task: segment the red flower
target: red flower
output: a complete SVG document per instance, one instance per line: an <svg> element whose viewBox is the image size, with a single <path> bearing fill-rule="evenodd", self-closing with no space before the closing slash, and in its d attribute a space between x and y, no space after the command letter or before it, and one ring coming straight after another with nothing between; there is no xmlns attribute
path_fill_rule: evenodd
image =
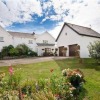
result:
<svg viewBox="0 0 100 100"><path fill-rule="evenodd" d="M51 69L50 72L53 72L54 70L55 69Z"/></svg>
<svg viewBox="0 0 100 100"><path fill-rule="evenodd" d="M11 76L14 72L13 68L12 67L11 65L9 68L9 72Z"/></svg>

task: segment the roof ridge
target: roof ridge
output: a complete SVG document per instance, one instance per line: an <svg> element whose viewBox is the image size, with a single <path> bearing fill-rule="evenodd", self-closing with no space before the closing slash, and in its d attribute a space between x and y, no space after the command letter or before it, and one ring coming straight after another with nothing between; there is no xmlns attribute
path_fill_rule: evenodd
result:
<svg viewBox="0 0 100 100"><path fill-rule="evenodd" d="M69 24L81 27L85 28L92 29L92 28L80 25L71 23L64 22L67 24Z"/></svg>
<svg viewBox="0 0 100 100"><path fill-rule="evenodd" d="M89 29L95 32L100 35L100 33L99 33L93 29L91 28L79 25L76 25L71 23L64 23L69 25L70 24L73 26L73 25L76 26ZM69 26L72 28L73 28L73 27ZM75 29L74 28L74 30L75 30ZM80 32L80 34L81 34L81 33Z"/></svg>
<svg viewBox="0 0 100 100"><path fill-rule="evenodd" d="M83 26L73 24L65 22L64 23L64 24L61 30L60 29L60 34L59 32L57 39L56 37L56 41L57 41L62 31L66 24L69 28L70 28L75 32L80 35L88 36L91 37L100 38L100 34L91 28ZM75 26L77 27L74 27ZM83 28L85 29L82 29Z"/></svg>
<svg viewBox="0 0 100 100"><path fill-rule="evenodd" d="M27 34L31 34L33 33L22 32L18 32L8 31L6 32L12 33L16 33Z"/></svg>

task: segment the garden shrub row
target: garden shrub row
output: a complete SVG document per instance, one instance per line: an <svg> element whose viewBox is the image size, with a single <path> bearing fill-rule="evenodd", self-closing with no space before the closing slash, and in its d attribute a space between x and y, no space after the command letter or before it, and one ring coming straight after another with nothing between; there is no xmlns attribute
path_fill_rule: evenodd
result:
<svg viewBox="0 0 100 100"><path fill-rule="evenodd" d="M51 74L51 76L47 79L41 78L36 81L32 81L31 79L26 80L28 81L23 81L23 83L20 82L22 82L20 72L18 75L18 70L16 71L11 67L9 67L9 76L7 80L5 77L5 73L2 72L0 75L0 100L82 100L81 93L82 95L83 89L84 91L83 85L85 81L84 80L84 76L82 72L78 69L70 70L72 69L67 69L63 70L61 75L60 75L58 79L58 75L56 75L53 69L50 70Z"/></svg>
<svg viewBox="0 0 100 100"><path fill-rule="evenodd" d="M9 57L15 57L28 56L37 56L37 53L33 51L27 46L24 44L20 44L15 47L11 45L3 47L0 53L0 58Z"/></svg>

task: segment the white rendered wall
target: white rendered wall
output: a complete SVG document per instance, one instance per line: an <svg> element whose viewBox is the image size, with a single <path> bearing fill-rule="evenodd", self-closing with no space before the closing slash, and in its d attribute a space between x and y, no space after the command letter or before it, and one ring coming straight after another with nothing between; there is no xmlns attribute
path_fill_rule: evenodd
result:
<svg viewBox="0 0 100 100"><path fill-rule="evenodd" d="M13 37L13 44L15 48L18 44L26 44L31 50L36 51L36 45L37 47L36 42L36 40L28 38L23 38L17 37ZM31 44L29 44L29 40L32 40L34 42Z"/></svg>
<svg viewBox="0 0 100 100"><path fill-rule="evenodd" d="M48 43L51 44L55 44L55 39L48 33L44 33L40 35L36 40L37 43L43 43L43 40L48 40Z"/></svg>
<svg viewBox="0 0 100 100"><path fill-rule="evenodd" d="M0 37L3 37L4 38L4 42L0 42L0 52L1 50L4 46L12 45L12 36L7 32L0 26Z"/></svg>

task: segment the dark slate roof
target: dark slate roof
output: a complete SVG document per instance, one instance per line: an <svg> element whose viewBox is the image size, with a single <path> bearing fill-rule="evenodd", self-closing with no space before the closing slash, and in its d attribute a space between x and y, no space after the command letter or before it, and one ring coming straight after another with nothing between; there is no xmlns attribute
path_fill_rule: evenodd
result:
<svg viewBox="0 0 100 100"><path fill-rule="evenodd" d="M8 33L12 35L13 37L17 37L28 38L34 39L35 37L36 36L31 33L26 33L16 32L12 32L8 31Z"/></svg>
<svg viewBox="0 0 100 100"><path fill-rule="evenodd" d="M41 43L37 43L38 46L54 46L56 44L49 44Z"/></svg>
<svg viewBox="0 0 100 100"><path fill-rule="evenodd" d="M68 23L64 23L64 24L56 40L57 41L65 25L66 25L78 34L80 35L87 36L91 37L100 38L100 34L92 29L87 27L77 25Z"/></svg>

